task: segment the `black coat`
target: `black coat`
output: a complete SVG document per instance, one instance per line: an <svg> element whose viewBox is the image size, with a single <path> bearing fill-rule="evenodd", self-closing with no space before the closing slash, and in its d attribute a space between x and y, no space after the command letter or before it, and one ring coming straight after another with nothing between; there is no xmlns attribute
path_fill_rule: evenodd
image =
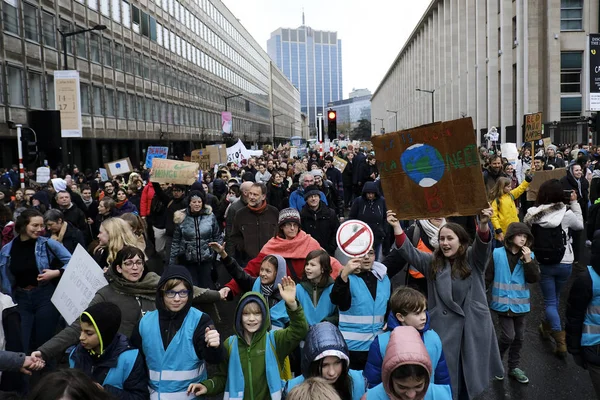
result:
<svg viewBox="0 0 600 400"><path fill-rule="evenodd" d="M589 183L585 177L587 169L583 167L583 174L579 181L581 185L581 193L576 180L571 173L572 164L567 171L567 175L563 177L560 181L563 186L563 190L574 190L577 194L577 200L581 208L584 221L587 221L588 213Z"/></svg>
<svg viewBox="0 0 600 400"><path fill-rule="evenodd" d="M339 225L338 219L335 214L336 213L320 200L319 208L314 212L306 203L300 213L302 228L306 233L311 235L331 256L333 256L337 247L336 235Z"/></svg>
<svg viewBox="0 0 600 400"><path fill-rule="evenodd" d="M328 207L333 210L338 217L344 217L343 197L339 193L337 189L331 185L329 181L324 181L322 186L318 188L324 193L327 203Z"/></svg>
<svg viewBox="0 0 600 400"><path fill-rule="evenodd" d="M60 209L64 216L64 220L71 223L78 229L83 232L87 229L86 216L84 212L73 203L72 203L71 207L67 209Z"/></svg>
<svg viewBox="0 0 600 400"><path fill-rule="evenodd" d="M267 193L267 203L272 206L276 208L280 211L285 208L289 207L289 194L284 185L277 186L271 183L267 185L268 192Z"/></svg>
<svg viewBox="0 0 600 400"><path fill-rule="evenodd" d="M352 183L355 185L360 184L364 184L364 181L360 181L361 175L361 170L363 166L366 162L366 156L363 152L359 152L354 158L352 166L352 174L353 178L352 179Z"/></svg>
<svg viewBox="0 0 600 400"><path fill-rule="evenodd" d="M69 222L65 222L67 226L62 242L63 246L72 254L73 254L78 244L79 244L85 248L86 245L83 233Z"/></svg>
<svg viewBox="0 0 600 400"><path fill-rule="evenodd" d="M374 235L374 245L377 246L384 241L387 231L387 217L386 219L387 209L385 200L380 194L378 186L375 182L368 182L363 186L362 195L354 200L349 215L348 219L358 219L368 224L372 230ZM366 195L367 192L372 192L376 193L375 199L371 201L367 200Z"/></svg>
<svg viewBox="0 0 600 400"><path fill-rule="evenodd" d="M342 183L344 188L348 188L352 187L353 183L353 177L354 161L348 161L347 159L348 162L342 174Z"/></svg>
<svg viewBox="0 0 600 400"><path fill-rule="evenodd" d="M231 233L230 240L235 246L236 251L241 255L241 259L248 261L256 257L260 252L263 246L272 238L278 223L279 211L271 205L267 205L263 212L258 214L253 211L248 207L245 207L235 213L233 228Z"/></svg>

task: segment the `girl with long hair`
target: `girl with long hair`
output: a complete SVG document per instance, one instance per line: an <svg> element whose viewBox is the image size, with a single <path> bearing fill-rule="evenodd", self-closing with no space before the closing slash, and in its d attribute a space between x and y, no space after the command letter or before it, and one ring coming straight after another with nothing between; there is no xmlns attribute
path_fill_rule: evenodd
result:
<svg viewBox="0 0 600 400"><path fill-rule="evenodd" d="M118 218L111 218L106 220L101 224L98 236L98 244L93 252L93 257L100 267L106 270L115 259L118 252L126 245L140 247L139 239L134 235L130 225L122 219ZM142 252L145 249L141 248Z"/></svg>
<svg viewBox="0 0 600 400"><path fill-rule="evenodd" d="M518 211L515 204L515 200L519 198L527 189L532 179L531 175L526 175L524 180L517 188L512 189L512 183L511 178L499 177L489 194L489 200L493 210L493 215L491 219L494 228L494 232L498 241L503 241L505 233L509 225L514 222L519 222Z"/></svg>

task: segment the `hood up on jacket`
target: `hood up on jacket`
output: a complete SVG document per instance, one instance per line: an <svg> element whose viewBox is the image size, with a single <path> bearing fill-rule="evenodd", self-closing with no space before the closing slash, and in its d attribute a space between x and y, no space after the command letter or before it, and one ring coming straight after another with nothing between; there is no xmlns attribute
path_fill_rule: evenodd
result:
<svg viewBox="0 0 600 400"><path fill-rule="evenodd" d="M240 340L245 340L244 335L244 330L242 322L242 313L245 306L252 302L256 302L260 308L262 316L262 323L260 329L254 333L252 340L254 342L262 338L271 327L269 308L263 295L257 292L252 292L252 291L244 294L239 301L234 314L234 331Z"/></svg>
<svg viewBox="0 0 600 400"><path fill-rule="evenodd" d="M382 366L382 382L386 393L391 400L401 400L398 396L394 395L390 380L393 371L404 365L418 365L423 367L427 370L428 376L424 389L414 400L422 400L426 395L432 373L432 364L426 348L418 332L415 328L406 326L400 326L392 331Z"/></svg>
<svg viewBox="0 0 600 400"><path fill-rule="evenodd" d="M512 242L513 237L520 234L524 234L528 237L525 246L531 247L534 239L530 229L525 223L517 222L512 222L508 227L505 236L505 246L509 246Z"/></svg>
<svg viewBox="0 0 600 400"><path fill-rule="evenodd" d="M378 185L376 182L371 182L371 181L365 183L362 190L362 196L366 198L366 194L369 193L375 193L375 197L378 198L381 196Z"/></svg>
<svg viewBox="0 0 600 400"><path fill-rule="evenodd" d="M553 228L561 224L567 210L566 204L562 203L545 204L538 206L529 208L528 212L524 219L524 223L531 227L533 224L537 224L544 228Z"/></svg>
<svg viewBox="0 0 600 400"><path fill-rule="evenodd" d="M160 316L166 316L169 318L173 319L180 315L186 315L192 305L193 297L193 281L190 273L186 267L179 265L170 265L163 273L158 283L156 295L156 306ZM182 280L186 288L190 292L187 298L186 305L180 310L176 312L173 312L167 309L163 297L163 288L166 282L172 279L177 279Z"/></svg>
<svg viewBox="0 0 600 400"><path fill-rule="evenodd" d="M348 372L349 362L349 352L346 342L338 328L330 322L321 322L310 327L305 339L305 343L301 358L301 368L302 374L306 380L311 377L310 372L310 366L312 362L320 360L328 356L334 356L346 361L343 364L345 372Z"/></svg>
<svg viewBox="0 0 600 400"><path fill-rule="evenodd" d="M275 289L279 288L278 287L278 284L281 283L283 277L285 277L287 273L287 264L284 258L280 255L273 254L275 255L272 256L276 257L278 263L276 276L273 284Z"/></svg>

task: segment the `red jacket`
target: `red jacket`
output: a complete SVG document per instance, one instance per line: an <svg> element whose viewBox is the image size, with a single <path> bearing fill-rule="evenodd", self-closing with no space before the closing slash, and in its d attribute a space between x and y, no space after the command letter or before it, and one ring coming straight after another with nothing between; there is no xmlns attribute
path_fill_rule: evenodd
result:
<svg viewBox="0 0 600 400"><path fill-rule="evenodd" d="M140 203L140 216L145 217L149 216L151 208L151 204L155 194L155 191L151 182L148 182L142 191Z"/></svg>

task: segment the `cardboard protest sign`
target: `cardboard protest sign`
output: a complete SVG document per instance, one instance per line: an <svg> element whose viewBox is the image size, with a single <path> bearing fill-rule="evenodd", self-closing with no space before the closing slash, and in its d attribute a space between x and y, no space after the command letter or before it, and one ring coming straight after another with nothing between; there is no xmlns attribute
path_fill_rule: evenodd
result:
<svg viewBox="0 0 600 400"><path fill-rule="evenodd" d="M525 115L525 122L524 141L529 142L542 139L542 113L540 112L538 113Z"/></svg>
<svg viewBox="0 0 600 400"><path fill-rule="evenodd" d="M129 157L122 159L110 162L104 165L107 172L109 178L116 176L121 175L132 172L133 168L131 164Z"/></svg>
<svg viewBox="0 0 600 400"><path fill-rule="evenodd" d="M336 156L333 160L333 166L343 173L346 166L348 162L345 160L341 158Z"/></svg>
<svg viewBox="0 0 600 400"><path fill-rule="evenodd" d="M79 318L82 312L86 309L98 290L108 284L104 276L104 271L94 260L81 245L77 245L77 247L65 269L64 273L57 286L51 299L51 301L69 325Z"/></svg>
<svg viewBox="0 0 600 400"><path fill-rule="evenodd" d="M373 143L370 141L361 141L359 145L360 148L364 148L367 151L372 151L373 149Z"/></svg>
<svg viewBox="0 0 600 400"><path fill-rule="evenodd" d="M198 176L198 163L187 162L183 161L163 159L153 159L151 182L191 185L196 181Z"/></svg>
<svg viewBox="0 0 600 400"><path fill-rule="evenodd" d="M218 144L216 145L210 145L205 147L204 151L208 153L210 157L210 164L212 165L217 164L226 163L228 155L226 145L224 144ZM205 154L204 152L201 154Z"/></svg>
<svg viewBox="0 0 600 400"><path fill-rule="evenodd" d="M108 174L106 169L104 168L99 168L100 178L101 176L101 181L105 182L109 180Z"/></svg>
<svg viewBox="0 0 600 400"><path fill-rule="evenodd" d="M210 170L211 166L210 160L210 156L206 154L202 155L200 155L199 154L197 163L199 168L201 171L205 171Z"/></svg>
<svg viewBox="0 0 600 400"><path fill-rule="evenodd" d="M153 158L161 158L166 159L168 155L168 147L153 146L149 146L147 150L145 164L146 168L151 168L152 166L152 162Z"/></svg>
<svg viewBox="0 0 600 400"><path fill-rule="evenodd" d="M552 139L550 138L543 138L543 144L545 149L549 148L547 147L551 145L552 145Z"/></svg>
<svg viewBox="0 0 600 400"><path fill-rule="evenodd" d="M426 219L435 217L462 216L476 215L480 210L489 207L481 170L477 145L471 117L457 120L431 124L407 130L381 135L374 136L372 140L377 157L382 186L388 209L394 210L400 219Z"/></svg>
<svg viewBox="0 0 600 400"><path fill-rule="evenodd" d="M196 149L191 152L190 162L199 162L200 160L200 156L204 154L207 154L208 156L208 152L204 149Z"/></svg>
<svg viewBox="0 0 600 400"><path fill-rule="evenodd" d="M552 179L560 179L566 175L566 169L564 168L550 170L533 172L533 179L529 186L527 190L527 201L535 201L537 197L538 192L541 185L545 182Z"/></svg>
<svg viewBox="0 0 600 400"><path fill-rule="evenodd" d="M38 167L36 170L36 183L45 184L50 180L50 168L42 166L43 167Z"/></svg>

